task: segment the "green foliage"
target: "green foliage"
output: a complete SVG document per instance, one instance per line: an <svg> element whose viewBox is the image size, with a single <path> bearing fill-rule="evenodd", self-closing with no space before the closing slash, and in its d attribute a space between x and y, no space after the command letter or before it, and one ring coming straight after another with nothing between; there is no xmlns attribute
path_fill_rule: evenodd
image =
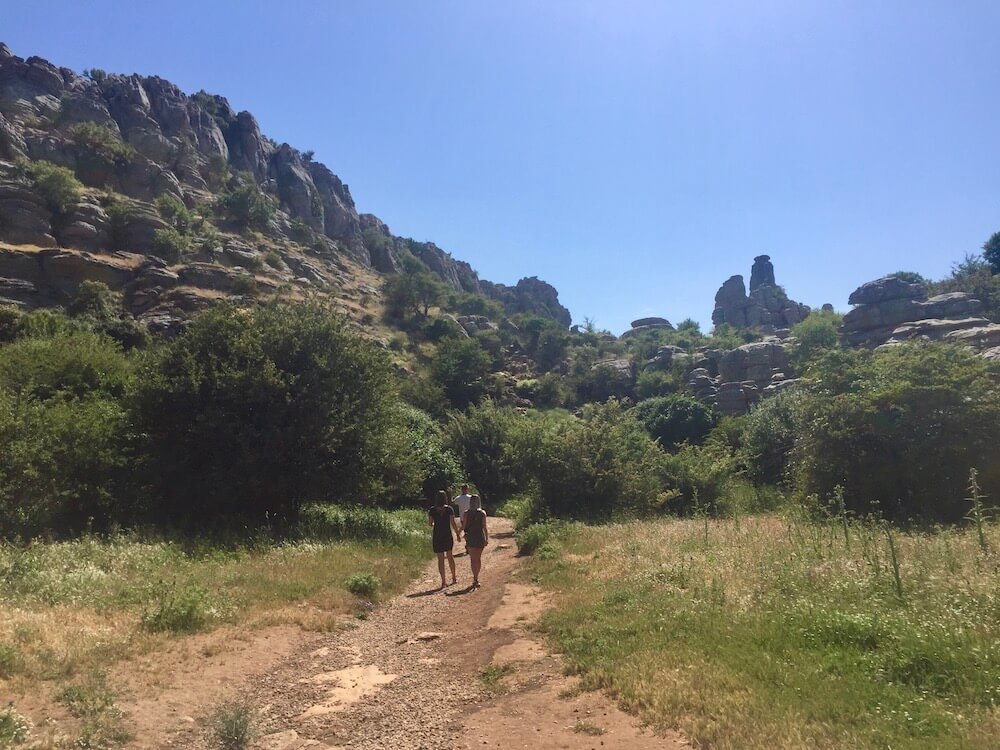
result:
<svg viewBox="0 0 1000 750"><path fill-rule="evenodd" d="M792 334L796 340L795 346L792 357L793 362L799 369L817 357L820 353L840 346L840 337L838 329L842 321L842 316L835 313L813 310L807 317L792 328Z"/></svg>
<svg viewBox="0 0 1000 750"><path fill-rule="evenodd" d="M701 446L683 445L676 453L665 456L662 462L666 486L670 488L670 509L680 513L719 514L725 510L727 492L735 475L736 462L732 451L725 445L713 441Z"/></svg>
<svg viewBox="0 0 1000 750"><path fill-rule="evenodd" d="M356 596L363 597L372 601L376 599L381 581L375 574L370 573L357 573L350 576L345 580L344 586L348 591Z"/></svg>
<svg viewBox="0 0 1000 750"><path fill-rule="evenodd" d="M24 744L29 739L32 726L30 721L15 710L14 704L10 704L0 710L0 747L12 747Z"/></svg>
<svg viewBox="0 0 1000 750"><path fill-rule="evenodd" d="M44 160L23 163L23 168L34 189L44 199L49 210L57 216L66 214L72 206L78 203L82 194L83 186L77 179L71 170Z"/></svg>
<svg viewBox="0 0 1000 750"><path fill-rule="evenodd" d="M284 265L280 255L276 250L272 249L267 251L264 257L264 263L274 269L281 269Z"/></svg>
<svg viewBox="0 0 1000 750"><path fill-rule="evenodd" d="M448 295L447 302L448 309L462 315L469 315L484 316L496 322L503 317L503 306L498 302L480 294L461 292L452 292Z"/></svg>
<svg viewBox="0 0 1000 750"><path fill-rule="evenodd" d="M156 606L142 615L142 626L153 632L193 633L205 629L217 616L216 610L213 606L207 589L198 585L188 585L178 589L173 586L166 586L161 589Z"/></svg>
<svg viewBox="0 0 1000 750"><path fill-rule="evenodd" d="M186 234L191 231L195 222L195 217L187 207L178 199L168 194L157 196L156 205L161 216L175 229L179 232Z"/></svg>
<svg viewBox="0 0 1000 750"><path fill-rule="evenodd" d="M197 317L181 336L162 347L143 369L136 397L136 421L146 440L146 453L160 516L203 526L238 517L260 523L269 518L292 522L303 501L362 501L383 489L382 466L390 459L400 433L388 365L383 355L347 329L336 311L318 301L295 305L273 302L249 311L223 304Z"/></svg>
<svg viewBox="0 0 1000 750"><path fill-rule="evenodd" d="M190 238L173 227L168 227L155 230L151 252L171 264L177 264L190 249Z"/></svg>
<svg viewBox="0 0 1000 750"><path fill-rule="evenodd" d="M674 370L668 371L647 368L637 375L635 389L636 397L641 400L671 395L677 392L681 386L681 382Z"/></svg>
<svg viewBox="0 0 1000 750"><path fill-rule="evenodd" d="M215 712L212 721L213 734L218 748L222 750L247 750L257 736L256 721L252 706L247 703L238 701L220 706Z"/></svg>
<svg viewBox="0 0 1000 750"><path fill-rule="evenodd" d="M485 379L491 368L491 358L476 340L457 337L447 337L438 344L431 366L432 377L443 389L446 397L453 406L460 409L478 401L485 392Z"/></svg>
<svg viewBox="0 0 1000 750"><path fill-rule="evenodd" d="M403 448L402 455L406 456L415 469L415 477L419 482L419 490L424 498L431 498L436 491L459 483L462 477L462 469L456 456L452 451L445 447L443 429L429 415L413 407L404 407L403 413L408 445ZM416 493L411 491L401 499L416 500ZM397 490L405 488L410 489L401 481Z"/></svg>
<svg viewBox="0 0 1000 750"><path fill-rule="evenodd" d="M420 315L427 317L431 307L436 305L444 299L446 290L444 284L417 259L410 258L411 262L404 265L404 270L399 273L388 276L383 283L383 293L387 314L392 318L403 320L409 315Z"/></svg>
<svg viewBox="0 0 1000 750"><path fill-rule="evenodd" d="M1000 274L1000 232L994 232L982 246L983 257L990 267L993 274Z"/></svg>
<svg viewBox="0 0 1000 750"><path fill-rule="evenodd" d="M363 506L324 504L309 504L301 509L298 527L299 533L306 539L326 542L343 541L367 541L397 544L407 535L408 531L393 514L379 508Z"/></svg>
<svg viewBox="0 0 1000 750"><path fill-rule="evenodd" d="M17 336L22 314L18 308L14 305L0 304L0 344L14 340Z"/></svg>
<svg viewBox="0 0 1000 750"><path fill-rule="evenodd" d="M408 375L401 379L398 386L399 394L403 401L429 414L436 419L443 419L450 406L442 386L432 379L415 375Z"/></svg>
<svg viewBox="0 0 1000 750"><path fill-rule="evenodd" d="M254 229L262 231L266 230L275 217L276 209L271 199L264 194L249 175L243 175L236 186L223 192L217 200L217 206L220 211L242 229Z"/></svg>
<svg viewBox="0 0 1000 750"><path fill-rule="evenodd" d="M799 432L803 425L806 393L802 388L780 393L759 403L746 418L738 455L748 478L758 485L782 483L788 479L787 474Z"/></svg>
<svg viewBox="0 0 1000 750"><path fill-rule="evenodd" d="M535 461L537 486L542 503L552 514L560 517L607 518L616 513L643 512L659 507L666 498L661 493L662 462L663 454L633 414L617 401L611 400L604 404L587 405L582 419L563 420L543 432Z"/></svg>
<svg viewBox="0 0 1000 750"><path fill-rule="evenodd" d="M67 311L70 315L87 323L95 332L102 333L116 341L127 350L146 346L150 343L151 337L146 329L124 313L121 297L119 293L112 292L104 283L92 281L83 281L75 296L68 306Z"/></svg>
<svg viewBox="0 0 1000 750"><path fill-rule="evenodd" d="M989 364L962 348L948 345L915 343L857 356L851 377L845 377L841 364L833 359L820 362L809 374L816 380L804 405L796 443L796 485L799 496L831 497L835 486L842 485L849 509L867 513L874 505L888 516L956 520L965 514L964 490L969 468L979 468L987 496L996 497L1000 486L1000 468L995 447L1000 439L1000 400Z"/></svg>
<svg viewBox="0 0 1000 750"><path fill-rule="evenodd" d="M633 385L618 369L604 364L600 364L588 369L576 379L577 398L583 403L591 402L602 403L610 399L622 400L633 397Z"/></svg>
<svg viewBox="0 0 1000 750"><path fill-rule="evenodd" d="M1000 322L1000 277L982 255L967 254L962 261L953 264L951 275L943 280L931 283L928 290L932 294L938 294L962 291L970 293L984 303L984 316L995 322Z"/></svg>
<svg viewBox="0 0 1000 750"><path fill-rule="evenodd" d="M125 167L136 156L135 148L123 141L119 134L107 127L91 121L76 123L70 127L68 132L72 141L87 157L94 158L104 166L111 168Z"/></svg>
<svg viewBox="0 0 1000 750"><path fill-rule="evenodd" d="M519 555L532 555L552 539L564 525L558 522L550 521L530 523L517 529L515 538Z"/></svg>
<svg viewBox="0 0 1000 750"><path fill-rule="evenodd" d="M675 395L651 398L641 402L634 409L636 415L642 425L660 444L664 449L670 450L685 442L700 445L718 421L717 416L710 407L690 396L675 394Z"/></svg>

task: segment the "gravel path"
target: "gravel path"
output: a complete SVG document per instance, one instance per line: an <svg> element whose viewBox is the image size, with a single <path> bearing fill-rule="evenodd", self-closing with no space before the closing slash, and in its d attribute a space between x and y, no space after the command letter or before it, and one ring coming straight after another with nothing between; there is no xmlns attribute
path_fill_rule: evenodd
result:
<svg viewBox="0 0 1000 750"><path fill-rule="evenodd" d="M268 733L258 744L268 750L286 750L335 748L415 750L451 747L461 730L463 717L480 708L488 697L479 674L498 648L515 640L510 629L486 626L503 599L504 585L517 565L510 524L503 519L491 519L491 543L484 554L480 590L465 588L472 579L467 556L457 557L459 584L439 591L436 562L432 563L405 594L374 610L367 620L359 620L357 626L322 638L312 651L291 657L251 688L248 698L261 710Z"/></svg>

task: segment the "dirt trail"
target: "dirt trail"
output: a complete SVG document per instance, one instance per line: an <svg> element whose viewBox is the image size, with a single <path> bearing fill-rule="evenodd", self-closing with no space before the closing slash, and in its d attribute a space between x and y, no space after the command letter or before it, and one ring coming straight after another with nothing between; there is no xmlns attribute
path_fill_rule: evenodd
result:
<svg viewBox="0 0 1000 750"><path fill-rule="evenodd" d="M302 638L299 649L272 661L265 670L249 678L239 693L257 707L266 733L254 746L260 750L354 750L466 748L615 748L676 750L691 747L678 737L657 737L599 693L580 693L573 678L564 677L559 657L550 654L528 628L548 604L541 591L513 580L518 565L510 524L503 519L491 519L491 543L484 554L481 589L466 588L471 579L467 556L457 557L459 584L439 591L436 563L432 563L407 593L374 610L369 618L339 632ZM211 748L201 720L191 720L150 745L139 740L133 747ZM480 675L489 665L496 684L487 685Z"/></svg>

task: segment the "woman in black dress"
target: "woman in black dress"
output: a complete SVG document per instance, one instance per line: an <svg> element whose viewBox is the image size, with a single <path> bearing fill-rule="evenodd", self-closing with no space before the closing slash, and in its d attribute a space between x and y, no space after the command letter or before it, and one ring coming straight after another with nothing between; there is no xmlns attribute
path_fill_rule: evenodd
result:
<svg viewBox="0 0 1000 750"><path fill-rule="evenodd" d="M448 501L448 495L444 490L440 490L437 495L435 506L430 510L429 517L430 524L433 528L432 539L433 550L437 555L442 588L446 587L445 565L446 556L450 567L452 585L456 583L456 567L452 552L454 541L452 534L453 529L460 542L462 535L455 517L454 511Z"/></svg>
<svg viewBox="0 0 1000 750"><path fill-rule="evenodd" d="M469 555L473 577L473 588L478 588L482 554L488 543L487 515L481 507L481 502L478 495L471 495L469 507L462 520L466 538L466 545Z"/></svg>

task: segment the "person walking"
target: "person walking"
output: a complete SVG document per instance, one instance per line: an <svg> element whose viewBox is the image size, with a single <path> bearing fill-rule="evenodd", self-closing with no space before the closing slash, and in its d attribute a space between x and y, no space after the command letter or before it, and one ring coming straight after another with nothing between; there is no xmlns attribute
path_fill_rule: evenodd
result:
<svg viewBox="0 0 1000 750"><path fill-rule="evenodd" d="M464 519L465 515L469 509L471 497L468 484L463 484L461 487L461 495L455 498L455 503L458 507L458 519Z"/></svg>
<svg viewBox="0 0 1000 750"><path fill-rule="evenodd" d="M459 527L453 510L449 502L448 493L441 489L437 494L435 506L429 511L429 521L432 528L432 547L438 558L438 567L441 579L441 588L446 587L445 564L446 557L450 566L451 578L451 584L457 583L456 567L452 552L454 544L453 529L459 541L462 541L462 532Z"/></svg>
<svg viewBox="0 0 1000 750"><path fill-rule="evenodd" d="M486 512L481 507L481 502L478 495L471 495L469 509L462 518L462 524L466 539L466 546L470 559L473 581L472 588L480 588L479 578L482 562L482 554L489 540Z"/></svg>

